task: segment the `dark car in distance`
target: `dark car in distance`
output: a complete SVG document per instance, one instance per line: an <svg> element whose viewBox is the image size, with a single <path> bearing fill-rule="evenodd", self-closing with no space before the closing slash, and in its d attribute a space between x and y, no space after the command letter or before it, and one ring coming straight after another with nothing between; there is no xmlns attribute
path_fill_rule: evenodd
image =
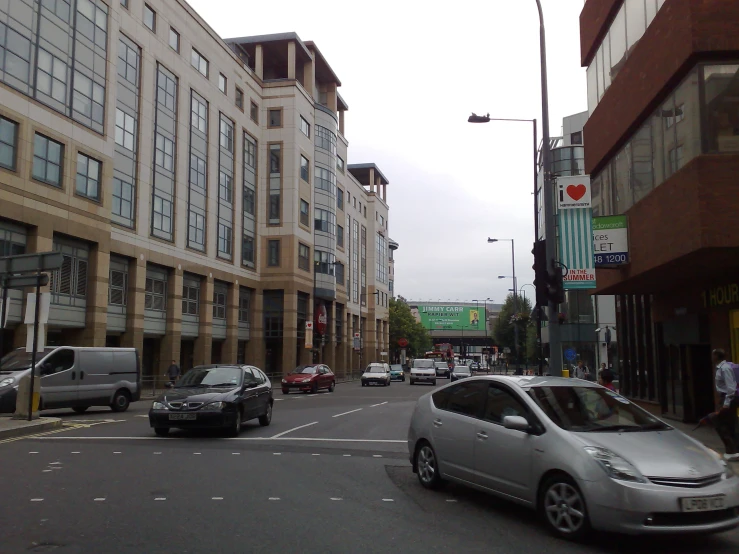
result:
<svg viewBox="0 0 739 554"><path fill-rule="evenodd" d="M259 368L245 365L218 365L198 366L187 371L174 387L170 388L154 401L149 412L150 425L158 436L166 436L172 428L183 429L226 429L231 436L238 436L244 422L256 418L263 427L269 425L272 418L273 399L271 381Z"/></svg>
<svg viewBox="0 0 739 554"><path fill-rule="evenodd" d="M299 365L294 371L284 376L281 383L281 389L283 394L289 394L290 390L315 393L322 389L326 389L330 392L334 391L336 380L335 375L327 365L323 364Z"/></svg>

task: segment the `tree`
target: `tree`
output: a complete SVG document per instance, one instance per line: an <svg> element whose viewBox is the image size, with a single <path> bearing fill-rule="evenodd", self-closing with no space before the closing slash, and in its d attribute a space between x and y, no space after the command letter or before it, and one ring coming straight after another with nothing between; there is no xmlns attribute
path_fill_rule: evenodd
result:
<svg viewBox="0 0 739 554"><path fill-rule="evenodd" d="M518 348L519 357L526 354L526 330L530 319L531 309L531 305L529 300L519 296L518 299L518 314L514 309L514 298L513 294L508 294L494 327L493 332L496 343L500 348L510 347L511 354L509 359L515 360L515 329L514 324L518 326L519 335Z"/></svg>
<svg viewBox="0 0 739 554"><path fill-rule="evenodd" d="M398 340L404 338L408 340L408 345L406 349L408 355L417 357L424 354L427 350L431 348L432 341L427 329L418 322L412 314L409 306L403 297L399 297L396 299L390 299L389 308L389 332L390 344L393 352L399 352Z"/></svg>

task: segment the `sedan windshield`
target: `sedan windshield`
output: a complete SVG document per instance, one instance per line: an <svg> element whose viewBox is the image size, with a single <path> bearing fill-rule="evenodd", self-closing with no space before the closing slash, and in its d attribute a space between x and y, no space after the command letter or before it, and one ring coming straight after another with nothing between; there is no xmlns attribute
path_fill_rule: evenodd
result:
<svg viewBox="0 0 739 554"><path fill-rule="evenodd" d="M18 349L20 350L15 350L9 353L0 360L0 371L16 371L26 369L31 367L31 353L26 351L25 349Z"/></svg>
<svg viewBox="0 0 739 554"><path fill-rule="evenodd" d="M317 372L317 368L313 366L300 366L294 370L293 373L296 374L314 374Z"/></svg>
<svg viewBox="0 0 739 554"><path fill-rule="evenodd" d="M385 371L384 367L380 366L369 366L366 371L366 372L371 373L384 373Z"/></svg>
<svg viewBox="0 0 739 554"><path fill-rule="evenodd" d="M641 431L665 430L671 428L618 394L605 388L595 387L561 386L543 387L532 387L529 394L555 424L566 430L578 432Z"/></svg>
<svg viewBox="0 0 739 554"><path fill-rule="evenodd" d="M176 385L177 388L190 387L225 387L230 386L235 388L241 384L243 372L240 368L234 367L200 368L196 367L187 372L181 380Z"/></svg>

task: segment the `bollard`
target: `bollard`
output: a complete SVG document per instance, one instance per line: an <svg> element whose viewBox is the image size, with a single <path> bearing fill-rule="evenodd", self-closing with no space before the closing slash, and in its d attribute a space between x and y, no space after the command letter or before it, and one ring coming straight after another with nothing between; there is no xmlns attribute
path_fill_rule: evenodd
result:
<svg viewBox="0 0 739 554"><path fill-rule="evenodd" d="M565 369L563 369L562 372L562 377L568 378L570 377L570 373L569 370Z"/></svg>
<svg viewBox="0 0 739 554"><path fill-rule="evenodd" d="M20 379L18 387L16 402L16 409L12 419L28 419L28 398L30 386L30 375L26 375ZM40 378L34 379L33 404L33 412L32 419L36 419L39 417L38 412L40 397Z"/></svg>

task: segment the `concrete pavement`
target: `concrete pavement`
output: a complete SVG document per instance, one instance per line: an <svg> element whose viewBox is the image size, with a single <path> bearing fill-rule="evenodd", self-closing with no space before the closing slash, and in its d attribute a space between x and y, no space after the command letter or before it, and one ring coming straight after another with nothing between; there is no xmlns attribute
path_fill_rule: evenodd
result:
<svg viewBox="0 0 739 554"><path fill-rule="evenodd" d="M113 553L288 552L352 553L419 552L569 553L730 553L739 549L739 533L733 532L707 538L655 539L597 536L585 544L575 545L550 538L531 511L452 484L437 492L423 490L409 466L405 441L411 411L418 397L434 388L394 382L390 387L361 387L358 382L337 386L335 393L276 395L273 424L265 428L251 422L235 440L205 432L173 432L169 438L155 437L147 421L148 402L138 402L121 415L102 408L81 415L70 411L53 412L64 422L64 432L0 443L3 474L4 515L0 552L12 554L33 551Z"/></svg>

